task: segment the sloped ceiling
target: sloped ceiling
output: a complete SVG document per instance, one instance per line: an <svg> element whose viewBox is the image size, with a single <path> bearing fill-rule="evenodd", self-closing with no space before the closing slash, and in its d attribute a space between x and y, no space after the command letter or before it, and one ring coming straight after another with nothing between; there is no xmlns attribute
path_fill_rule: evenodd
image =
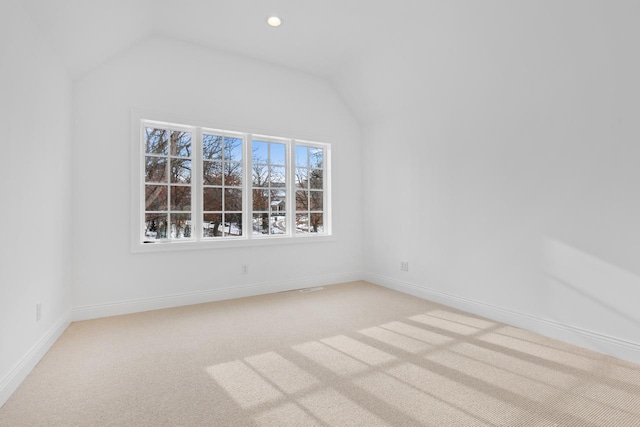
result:
<svg viewBox="0 0 640 427"><path fill-rule="evenodd" d="M442 91L460 91L486 86L488 80L501 81L501 75L517 76L522 70L571 61L572 51L588 49L595 44L606 49L617 49L618 41L635 37L640 8L635 0L602 1L596 0L536 0L515 2L506 0L324 0L315 2L301 0L22 0L38 25L57 51L72 76L77 78L127 47L151 35L165 36L265 61L311 74L326 80L334 86L361 122L373 120L380 115L411 104L419 105L436 93L440 99L455 98ZM267 27L265 20L272 14L280 15L284 24L278 28ZM450 82L446 89L441 83L444 79Z"/></svg>
<svg viewBox="0 0 640 427"><path fill-rule="evenodd" d="M36 23L58 53L72 77L77 78L129 46L151 35L161 35L265 61L311 74L326 79L337 87L344 76L351 76L353 68L363 70L358 64L363 58L379 55L382 49L394 49L396 44L407 44L401 40L403 31L416 26L428 8L421 2L406 0L387 1L357 0L324 0L320 2L293 0L92 0L24 0L25 5ZM270 28L264 21L273 14L280 16L284 24L278 28Z"/></svg>
<svg viewBox="0 0 640 427"><path fill-rule="evenodd" d="M153 30L153 20L150 15L153 5L151 0L34 0L22 0L37 25L59 55L72 77L77 78L127 47L149 35Z"/></svg>
<svg viewBox="0 0 640 427"><path fill-rule="evenodd" d="M34 19L59 52L72 75L77 77L120 50L144 37L154 33L263 60L304 71L322 77L328 77L334 70L339 69L356 54L383 37L399 25L398 19L411 12L405 8L394 6L395 14L387 9L392 2L355 0L324 0L320 2L291 0L96 0L24 0ZM273 14L280 16L285 23L278 29L267 27L265 20Z"/></svg>

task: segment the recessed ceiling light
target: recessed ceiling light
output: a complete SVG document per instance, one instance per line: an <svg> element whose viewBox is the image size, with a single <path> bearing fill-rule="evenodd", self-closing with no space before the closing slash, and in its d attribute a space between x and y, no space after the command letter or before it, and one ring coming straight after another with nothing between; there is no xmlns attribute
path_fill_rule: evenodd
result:
<svg viewBox="0 0 640 427"><path fill-rule="evenodd" d="M280 26L282 22L281 19L275 16L272 16L268 18L267 22L270 26L275 27L276 27Z"/></svg>

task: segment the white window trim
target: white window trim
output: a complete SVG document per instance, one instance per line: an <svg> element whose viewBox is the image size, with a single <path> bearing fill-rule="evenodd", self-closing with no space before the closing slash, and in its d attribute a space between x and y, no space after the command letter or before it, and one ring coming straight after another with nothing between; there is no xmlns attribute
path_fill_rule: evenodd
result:
<svg viewBox="0 0 640 427"><path fill-rule="evenodd" d="M241 135L243 139L243 228L245 235L240 237L208 238L200 238L202 231L202 212L203 208L202 191L203 179L201 171L202 154L198 143L192 150L192 180L199 180L192 186L192 229L196 233L193 239L159 241L152 243L142 243L142 236L144 225L143 217L145 210L144 188L145 182L142 160L145 156L145 147L142 143L144 128L142 122L150 122L193 131L192 141L201 141L202 131L214 130L218 133L220 128L233 128L229 126L214 126L191 120L173 120L161 114L144 112L133 110L131 116L130 204L130 250L134 253L163 252L282 245L306 243L328 242L336 240L332 225L331 144L312 141L304 139L268 135L278 132L267 132L245 128L238 130L224 130L223 134ZM286 201L287 235L254 235L252 221L252 169L249 165L252 138L278 142L287 141L286 161L288 166L287 174ZM295 219L295 168L293 164L293 151L296 143L323 148L325 152L324 167L324 198L323 202L324 220L324 233L297 234L293 225ZM185 126L184 122L195 123Z"/></svg>

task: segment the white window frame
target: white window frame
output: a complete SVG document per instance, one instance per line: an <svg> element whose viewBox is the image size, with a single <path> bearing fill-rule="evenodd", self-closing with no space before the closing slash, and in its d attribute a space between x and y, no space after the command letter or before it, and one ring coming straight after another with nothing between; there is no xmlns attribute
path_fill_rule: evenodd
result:
<svg viewBox="0 0 640 427"><path fill-rule="evenodd" d="M197 218L194 227L198 227L194 240L197 242L217 242L220 240L245 240L246 232L244 236L227 236L220 238L203 236L203 215L204 211L203 190L204 186L202 168L203 163L202 150L202 146L203 134L213 134L225 137L232 137L242 139L242 162L243 174L242 197L243 230L247 230L246 225L245 213L249 207L250 199L247 198L247 177L246 164L248 152L247 148L249 134L233 131L216 129L208 127L196 127L196 135L194 147L196 161L198 166L194 192L196 193L194 210ZM223 198L224 196L224 186L222 186ZM224 213L224 204L222 207Z"/></svg>
<svg viewBox="0 0 640 427"><path fill-rule="evenodd" d="M229 126L212 126L208 123L183 120L168 120L160 115L133 111L131 126L131 213L130 247L131 252L160 252L182 250L193 250L302 243L330 241L335 240L332 228L331 187L331 145L328 143L269 135L263 131L254 132L250 129L219 130ZM192 175L191 179L192 213L192 225L191 238L158 240L151 243L144 243L145 187L145 127L149 125L172 129L188 130L192 131ZM203 215L202 136L203 132L243 138L243 166L242 206L243 236L203 237ZM252 177L252 143L253 139L284 143L286 148L286 197L285 202L286 234L259 235L253 234ZM296 213L295 152L296 144L324 149L323 169L324 197L323 201L324 229L323 233L296 233L295 226ZM197 123L191 126L183 123Z"/></svg>

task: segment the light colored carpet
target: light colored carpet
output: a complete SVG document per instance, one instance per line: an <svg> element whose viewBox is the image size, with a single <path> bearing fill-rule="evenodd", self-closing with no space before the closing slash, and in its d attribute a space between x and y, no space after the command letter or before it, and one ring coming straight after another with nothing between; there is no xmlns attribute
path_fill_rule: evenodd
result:
<svg viewBox="0 0 640 427"><path fill-rule="evenodd" d="M360 282L327 287L322 291L309 293L291 292L73 323L0 411L0 426L352 426L580 426L640 426L640 367L632 364L370 284Z"/></svg>

